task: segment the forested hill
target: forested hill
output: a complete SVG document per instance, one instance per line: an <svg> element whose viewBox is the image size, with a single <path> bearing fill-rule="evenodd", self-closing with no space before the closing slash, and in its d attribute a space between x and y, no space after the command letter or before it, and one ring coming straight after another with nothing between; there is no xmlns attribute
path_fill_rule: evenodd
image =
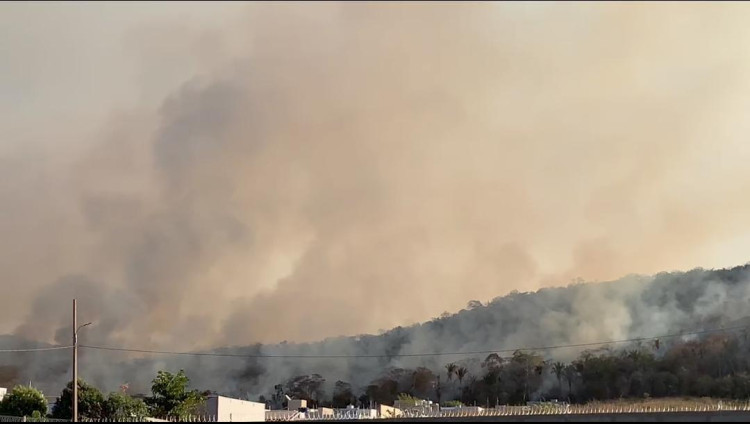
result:
<svg viewBox="0 0 750 424"><path fill-rule="evenodd" d="M145 391L158 369L186 369L195 387L254 398L272 395L275 385L283 383L292 391L296 386L314 384L323 399L330 399L336 390L336 382L347 387L358 397L380 384L388 386L386 395L377 395L381 400L401 391L435 397L434 384L437 374L446 380L446 364L453 363L466 369L466 379L486 377L488 352L496 352L501 362L510 363L514 351L546 346L560 346L554 349L533 351L549 368L556 360L567 364L579 358L583 349L594 349L598 346L572 347L567 346L644 337L640 348L657 358L680 343L716 333L666 338L661 336L735 325L750 315L750 264L729 269L663 273L651 277L629 276L613 282L576 284L567 287L542 289L532 293L512 293L483 304L473 301L464 310L418 325L396 328L379 335L331 338L317 343L265 345L225 348L219 352L262 356L243 358L152 355L140 360L127 359L117 352L85 351L81 363L82 376L96 385L111 390L128 381L134 390ZM62 387L69 377L66 358L44 363L42 355L35 355L31 361L29 357L13 356L22 369L16 374L19 379L42 381ZM542 396L552 374L546 367L538 391L523 396ZM462 389L452 382L452 387L444 386L442 396L458 397ZM636 344L611 344L615 348L636 348ZM660 336L660 349L655 349L653 343ZM429 385L431 393L420 392Z"/></svg>

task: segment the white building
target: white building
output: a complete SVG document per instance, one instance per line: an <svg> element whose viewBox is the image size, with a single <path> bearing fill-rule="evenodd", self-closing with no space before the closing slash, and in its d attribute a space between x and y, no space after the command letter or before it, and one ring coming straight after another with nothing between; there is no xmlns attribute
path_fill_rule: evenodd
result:
<svg viewBox="0 0 750 424"><path fill-rule="evenodd" d="M209 416L215 417L218 422L264 422L266 418L265 404L261 403L237 399L214 395L208 397L206 404L206 411Z"/></svg>
<svg viewBox="0 0 750 424"><path fill-rule="evenodd" d="M7 392L7 388L4 388L0 387L0 401L2 401Z"/></svg>

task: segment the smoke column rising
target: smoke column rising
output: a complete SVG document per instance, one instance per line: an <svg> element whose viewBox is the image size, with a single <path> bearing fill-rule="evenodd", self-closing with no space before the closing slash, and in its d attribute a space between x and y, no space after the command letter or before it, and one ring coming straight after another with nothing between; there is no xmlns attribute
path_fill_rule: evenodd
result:
<svg viewBox="0 0 750 424"><path fill-rule="evenodd" d="M5 293L0 310L0 330L34 340L68 343L70 298L78 297L81 320L97 322L85 335L89 343L141 348L192 349L283 341L310 341L332 336L373 332L461 309L469 299L488 299L511 291L565 284L575 278L605 281L625 274L742 263L750 238L742 219L750 212L747 130L750 7L740 4L571 4L527 3L435 4L357 3L293 4L50 5L9 3L2 5L2 83L0 164L0 277Z"/></svg>

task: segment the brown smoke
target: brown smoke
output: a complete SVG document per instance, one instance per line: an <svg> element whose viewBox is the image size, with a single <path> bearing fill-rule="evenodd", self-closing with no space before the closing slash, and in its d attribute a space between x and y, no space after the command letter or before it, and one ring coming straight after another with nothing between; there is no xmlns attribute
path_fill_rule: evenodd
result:
<svg viewBox="0 0 750 424"><path fill-rule="evenodd" d="M131 347L183 349L287 340L301 341L375 331L460 309L471 299L486 300L508 292L569 283L571 279L604 280L627 274L745 262L741 249L750 243L744 221L749 212L746 129L750 35L745 29L750 7L743 4L571 4L493 3L461 4L328 3L324 4L251 4L212 23L144 18L111 45L143 68L134 72L138 95L122 105L101 112L99 104L73 101L75 111L56 114L78 92L61 81L53 105L24 104L15 122L3 117L8 136L0 145L0 275L5 293L0 310L1 329L42 341L67 341L70 298L79 297L82 319L98 323L86 331L90 341ZM126 95L115 75L95 71L112 67L69 50L67 58L99 84L89 98ZM26 39L19 36L5 44L21 58ZM16 4L1 7L32 20L36 13ZM39 29L37 36L50 41L60 34ZM28 83L16 94L32 96Z"/></svg>

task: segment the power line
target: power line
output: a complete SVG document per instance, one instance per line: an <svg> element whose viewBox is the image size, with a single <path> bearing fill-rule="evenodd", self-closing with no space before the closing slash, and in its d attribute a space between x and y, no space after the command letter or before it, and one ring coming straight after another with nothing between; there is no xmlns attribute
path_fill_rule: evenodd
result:
<svg viewBox="0 0 750 424"><path fill-rule="evenodd" d="M305 359L342 359L375 358L417 357L475 355L497 353L508 353L518 351L542 351L567 348L585 347L625 343L629 343L659 339L663 339L737 330L750 328L749 324L744 326L727 327L670 334L655 336L585 343L534 347L524 347L477 351L449 352L408 353L400 354L346 355L260 355L202 352L185 352L122 348L88 345L80 345L78 347L97 350L170 355L220 357L245 358L255 358L259 359L270 358Z"/></svg>
<svg viewBox="0 0 750 424"><path fill-rule="evenodd" d="M57 347L38 348L18 349L0 349L0 353L28 352L49 351L57 350L69 349L74 346L59 346Z"/></svg>

